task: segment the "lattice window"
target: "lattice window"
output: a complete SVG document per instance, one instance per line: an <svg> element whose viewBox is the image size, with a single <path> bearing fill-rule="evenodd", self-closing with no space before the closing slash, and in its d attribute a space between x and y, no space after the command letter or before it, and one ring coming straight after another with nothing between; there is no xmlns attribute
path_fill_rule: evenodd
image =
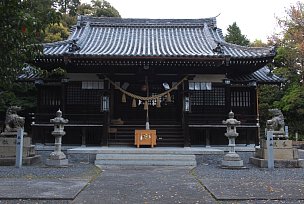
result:
<svg viewBox="0 0 304 204"><path fill-rule="evenodd" d="M225 106L225 88L218 87L214 87L212 90L206 91L208 90L196 91L191 91L190 98L191 105L198 106L202 105L203 106Z"/></svg>
<svg viewBox="0 0 304 204"><path fill-rule="evenodd" d="M100 98L102 94L100 90L98 89L83 89L82 84L72 84L74 85L69 85L67 88L67 104L74 105L80 104L85 105L99 105L100 103Z"/></svg>
<svg viewBox="0 0 304 204"><path fill-rule="evenodd" d="M104 89L104 81L82 81L82 89Z"/></svg>
<svg viewBox="0 0 304 204"><path fill-rule="evenodd" d="M231 92L231 106L238 107L250 107L251 96L250 91L246 90L239 90L237 91L235 90Z"/></svg>

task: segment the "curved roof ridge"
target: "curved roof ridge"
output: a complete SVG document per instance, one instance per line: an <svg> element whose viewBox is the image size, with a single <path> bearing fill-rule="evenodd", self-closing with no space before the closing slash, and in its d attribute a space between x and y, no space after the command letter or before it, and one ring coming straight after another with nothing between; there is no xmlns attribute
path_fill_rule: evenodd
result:
<svg viewBox="0 0 304 204"><path fill-rule="evenodd" d="M213 49L217 47L217 44L215 40L210 32L207 24L204 24L203 31L207 40L207 42L209 45L211 49Z"/></svg>
<svg viewBox="0 0 304 204"><path fill-rule="evenodd" d="M77 44L80 46L88 36L91 29L90 24L90 22L87 22L83 32L79 39L75 39L77 40Z"/></svg>
<svg viewBox="0 0 304 204"><path fill-rule="evenodd" d="M212 27L216 27L216 17L205 18L189 19L160 19L138 18L129 18L107 17L102 17L82 16L78 16L77 23L78 27L79 26L85 25L88 21L89 22L93 25L120 25L118 26L125 25L132 25L137 26L135 25L150 26L168 26L172 25L176 26L179 25L183 25L194 26L192 25L202 26L206 23L207 25Z"/></svg>
<svg viewBox="0 0 304 204"><path fill-rule="evenodd" d="M45 48L59 45L64 45L69 44L73 42L73 39L68 39L66 40L59 41L55 42L43 43L42 44Z"/></svg>

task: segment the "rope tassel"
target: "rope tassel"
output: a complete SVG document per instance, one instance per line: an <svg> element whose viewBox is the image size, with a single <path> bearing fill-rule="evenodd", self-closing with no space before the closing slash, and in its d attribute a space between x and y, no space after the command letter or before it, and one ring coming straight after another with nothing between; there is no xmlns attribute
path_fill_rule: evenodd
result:
<svg viewBox="0 0 304 204"><path fill-rule="evenodd" d="M170 92L168 92L166 100L167 102L171 102L171 97Z"/></svg>
<svg viewBox="0 0 304 204"><path fill-rule="evenodd" d="M122 103L126 103L126 97L125 93L123 93L122 98Z"/></svg>
<svg viewBox="0 0 304 204"><path fill-rule="evenodd" d="M132 103L132 107L135 108L136 106L136 100L137 99L133 98Z"/></svg>
<svg viewBox="0 0 304 204"><path fill-rule="evenodd" d="M156 107L159 108L161 107L161 102L160 98L157 98L157 100Z"/></svg>
<svg viewBox="0 0 304 204"><path fill-rule="evenodd" d="M148 110L148 101L145 101L144 104L144 110Z"/></svg>

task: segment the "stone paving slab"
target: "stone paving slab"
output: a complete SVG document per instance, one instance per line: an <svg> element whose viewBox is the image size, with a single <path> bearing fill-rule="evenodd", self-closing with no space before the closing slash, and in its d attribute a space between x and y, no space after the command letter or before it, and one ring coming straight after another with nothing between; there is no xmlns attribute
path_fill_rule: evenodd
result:
<svg viewBox="0 0 304 204"><path fill-rule="evenodd" d="M70 199L74 199L77 195L88 183L89 179L32 179L17 178L19 179L5 178L0 178L0 199L44 199L42 200L48 199L52 200L63 199L69 200Z"/></svg>
<svg viewBox="0 0 304 204"><path fill-rule="evenodd" d="M96 180L77 196L73 203L104 203L108 204L117 203L143 204L186 203L196 204L203 203L215 203L214 199L204 187L200 185L198 181L191 175L191 168L179 167L139 167L107 167L96 179ZM93 194L95 198L91 198Z"/></svg>
<svg viewBox="0 0 304 204"><path fill-rule="evenodd" d="M265 181L250 179L228 179L230 180L216 179L212 178L212 179L205 178L200 180L205 186L214 196L218 200L303 200L304 203L304 181L288 180L281 180L271 181L263 180Z"/></svg>

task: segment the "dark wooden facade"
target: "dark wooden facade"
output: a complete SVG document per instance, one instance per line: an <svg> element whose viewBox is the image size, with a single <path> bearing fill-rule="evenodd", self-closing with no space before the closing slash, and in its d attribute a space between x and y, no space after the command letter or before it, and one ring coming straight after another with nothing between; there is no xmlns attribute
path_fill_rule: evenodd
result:
<svg viewBox="0 0 304 204"><path fill-rule="evenodd" d="M234 45L225 42L214 18L207 19L181 20L121 19L80 17L77 24L72 30L70 38L66 41L45 45L44 56L33 62L44 69L50 70L54 68L60 67L66 70L68 74L63 78L51 79L43 79L43 83L36 84L39 90L38 106L33 127L33 140L37 143L52 143L50 119L54 117L56 111L60 108L65 118L69 119L69 123L65 129L67 133L63 138L63 144L108 145L134 145L134 129L145 129L147 113L144 109L144 102L136 99L136 107L132 107L133 99L127 96L126 102L122 103L122 93L113 83L131 93L141 96L146 96L148 87L149 97L166 91L166 84L171 88L182 79L186 78L178 87L170 92L171 102L166 101L166 96L161 98L161 107L156 107L156 100L149 100L149 114L150 129L156 129L158 137L157 146L166 146L223 145L228 143L224 135L225 129L221 122L227 118L228 111L233 111L237 119L241 121L241 126L237 129L240 134L237 142L245 144L257 144L259 127L258 114L257 85L261 83L280 83L280 78L269 74L269 70L264 66L272 60L275 54L272 48L251 48ZM110 105L105 109L106 103Z"/></svg>

